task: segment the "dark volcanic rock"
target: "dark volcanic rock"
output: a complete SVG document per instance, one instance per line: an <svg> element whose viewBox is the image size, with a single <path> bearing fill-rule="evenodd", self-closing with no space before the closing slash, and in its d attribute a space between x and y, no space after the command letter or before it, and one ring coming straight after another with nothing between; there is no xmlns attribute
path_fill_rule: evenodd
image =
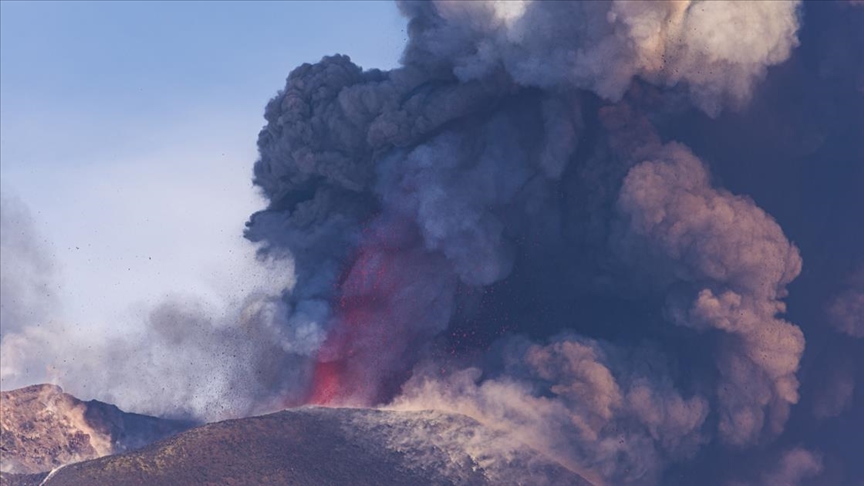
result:
<svg viewBox="0 0 864 486"><path fill-rule="evenodd" d="M26 474L0 473L0 486L39 486L49 473L47 472L40 472L42 473Z"/></svg>
<svg viewBox="0 0 864 486"><path fill-rule="evenodd" d="M242 485L252 484L331 485L517 485L558 485L591 486L582 477L536 451L508 438L505 433L494 431L467 417L433 412L405 412L347 409L303 408L257 417L222 422L195 428L137 451L69 465L55 471L43 484L51 486L71 486L101 484L127 485L211 484Z"/></svg>
<svg viewBox="0 0 864 486"><path fill-rule="evenodd" d="M124 412L115 406L97 401L81 401L54 385L36 385L0 393L0 470L4 473L34 473L48 471L62 465L135 449L193 426L191 422L168 420ZM2 478L4 484L12 484L9 476Z"/></svg>

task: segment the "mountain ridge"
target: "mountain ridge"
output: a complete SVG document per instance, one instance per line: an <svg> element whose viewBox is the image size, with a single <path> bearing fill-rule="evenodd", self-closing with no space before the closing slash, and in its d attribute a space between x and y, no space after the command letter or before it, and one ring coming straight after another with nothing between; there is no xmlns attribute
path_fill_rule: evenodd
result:
<svg viewBox="0 0 864 486"><path fill-rule="evenodd" d="M504 431L491 428L465 415L430 410L406 411L359 408L299 407L269 414L198 425L127 413L110 404L96 401L83 402L52 385L36 385L3 393L3 471L0 475L0 486L79 486L95 484L290 484L298 486L327 485L507 485L592 486L583 477Z"/></svg>
<svg viewBox="0 0 864 486"><path fill-rule="evenodd" d="M196 425L193 421L173 420L126 412L111 404L95 400L83 401L65 392L58 385L40 384L17 389L0 392L0 471L7 473L29 474L45 472L67 464L133 450Z"/></svg>

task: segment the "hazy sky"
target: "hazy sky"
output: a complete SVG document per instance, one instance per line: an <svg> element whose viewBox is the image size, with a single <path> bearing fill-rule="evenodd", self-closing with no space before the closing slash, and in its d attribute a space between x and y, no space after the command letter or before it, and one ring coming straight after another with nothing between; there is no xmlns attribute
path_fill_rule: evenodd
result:
<svg viewBox="0 0 864 486"><path fill-rule="evenodd" d="M0 112L3 130L0 139L0 175L4 194L14 194L29 207L60 268L62 315L78 326L121 323L168 293L190 293L218 301L242 293L251 247L242 237L244 221L262 205L250 182L257 133L263 124L263 106L282 85L291 68L340 51L364 67L394 67L405 41L404 22L392 2L2 2L0 6Z"/></svg>

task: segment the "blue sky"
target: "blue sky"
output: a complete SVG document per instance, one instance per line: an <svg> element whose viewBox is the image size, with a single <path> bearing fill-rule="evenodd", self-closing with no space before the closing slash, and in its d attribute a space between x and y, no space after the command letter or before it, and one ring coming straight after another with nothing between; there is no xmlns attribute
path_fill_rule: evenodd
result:
<svg viewBox="0 0 864 486"><path fill-rule="evenodd" d="M4 2L0 3L0 175L4 194L14 194L29 207L60 268L62 315L76 325L120 327L169 293L193 294L216 302L239 296L256 276L250 266L251 247L240 236L247 216L262 205L250 182L257 133L263 123L263 108L293 67L341 51L363 66L389 68L396 64L405 39L405 23L392 2Z"/></svg>

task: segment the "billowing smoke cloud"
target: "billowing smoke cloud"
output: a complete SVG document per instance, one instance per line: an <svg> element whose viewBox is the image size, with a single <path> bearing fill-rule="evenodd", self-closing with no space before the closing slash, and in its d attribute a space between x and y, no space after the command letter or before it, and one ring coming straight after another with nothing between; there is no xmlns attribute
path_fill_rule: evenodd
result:
<svg viewBox="0 0 864 486"><path fill-rule="evenodd" d="M406 53L406 62L443 63L462 81L488 77L490 73L503 68L521 85L549 88L564 86L588 89L611 101L620 100L634 77L665 86L686 85L694 102L709 114L718 114L725 102L740 107L750 99L755 82L764 77L767 67L786 60L797 43L797 2L752 2L630 1L592 2L490 1L462 2L445 0L430 2L402 2L402 7L416 29Z"/></svg>
<svg viewBox="0 0 864 486"><path fill-rule="evenodd" d="M667 310L673 322L702 331L716 328L726 335L720 338L718 363L721 379L718 384L718 398L722 408L719 429L722 436L733 444L751 443L764 427L766 411L771 411L770 428L775 434L781 430L788 414L789 405L798 402L796 371L804 348L804 337L799 328L775 317L786 309L780 299L786 295L785 286L800 273L801 261L797 249L787 241L778 225L748 199L712 188L705 167L688 149L676 144L669 144L648 160L631 169L624 181L617 205L619 211L627 221L621 243L621 251L627 260L658 259L672 279L693 284L680 293L698 293L691 297L671 294Z"/></svg>
<svg viewBox="0 0 864 486"><path fill-rule="evenodd" d="M463 413L546 454L597 484L723 484L743 478L755 484L800 484L848 452L799 445L803 427L793 408L808 385L799 375L807 366L804 334L824 332L826 302L832 328L854 337L860 335L860 293L856 283L812 309L790 300L831 268L829 226L795 224L802 209L766 191L748 198L745 188L790 185L788 163L805 179L822 168L805 157L831 162L853 136L832 114L849 108L840 100L813 120L807 111L831 92L863 93L847 72L858 51L830 37L798 57L800 2L558 2L399 2L410 26L401 68L390 71L364 70L340 54L298 67L266 108L253 179L269 203L247 223L246 237L259 245L259 259L293 270L291 283L259 292L217 318L184 302L167 302L150 314L143 350L127 343L108 346L129 362L97 373L124 397L176 382L154 398L211 417L265 410L281 404L376 405ZM823 386L813 385L806 420L841 421L854 408L857 362L851 361ZM765 113L799 95L812 96L793 120L764 125ZM140 367L172 378L145 384L123 381ZM808 215L853 206L842 199L831 207L807 204ZM821 49L833 52L813 68L807 63ZM807 250L822 264L808 277ZM760 160L736 161L732 155L751 150ZM744 457L751 475L729 468ZM757 205L758 200L778 209L777 220ZM836 32L854 32L858 16ZM97 357L86 369L89 373L107 358Z"/></svg>
<svg viewBox="0 0 864 486"><path fill-rule="evenodd" d="M663 144L639 105L648 99L621 100L630 88L646 82L659 87L660 106L680 104L681 92L712 117L724 107L742 108L769 67L785 60L797 43L797 3L535 2L404 2L411 37L400 70L364 71L340 55L292 71L284 90L268 104L254 176L271 205L251 218L246 236L263 245L262 253L294 256L299 283L288 298L292 306L313 305L321 311L294 322L327 334L318 353L307 402L368 405L396 400L399 406L445 408L518 430L523 439L600 480L620 484L653 484L667 465L693 456L716 434L729 445L746 446L780 434L799 393L796 374L805 344L800 328L782 319L787 286L801 272L801 258L775 221L750 200L715 187L704 164L682 144ZM544 335L531 324L541 319L543 329L565 328L605 336L557 310L570 291L648 298L664 313L647 317L645 342L613 343L581 337L552 338L545 347L509 344L499 358L514 363L504 374L482 365L434 378L442 360L437 337L454 324L489 326L505 320L529 335ZM555 297L538 296L540 310L522 310L489 296L502 287L527 300L531 285ZM664 351L689 339L714 359L665 359ZM670 370L693 365L691 377ZM631 360L652 365L647 373Z"/></svg>
<svg viewBox="0 0 864 486"><path fill-rule="evenodd" d="M682 396L668 376L668 361L651 346L623 349L610 344L574 336L564 336L547 345L520 343L519 350L508 357L514 364L510 374L496 379L481 380L482 372L476 368L464 369L442 379L434 373L418 374L408 382L393 406L397 409L440 409L467 415L491 427L510 431L516 440L529 444L594 481L608 480L613 484L650 484L658 479L663 463L690 458L708 439L701 429L709 410L708 400L700 396Z"/></svg>

